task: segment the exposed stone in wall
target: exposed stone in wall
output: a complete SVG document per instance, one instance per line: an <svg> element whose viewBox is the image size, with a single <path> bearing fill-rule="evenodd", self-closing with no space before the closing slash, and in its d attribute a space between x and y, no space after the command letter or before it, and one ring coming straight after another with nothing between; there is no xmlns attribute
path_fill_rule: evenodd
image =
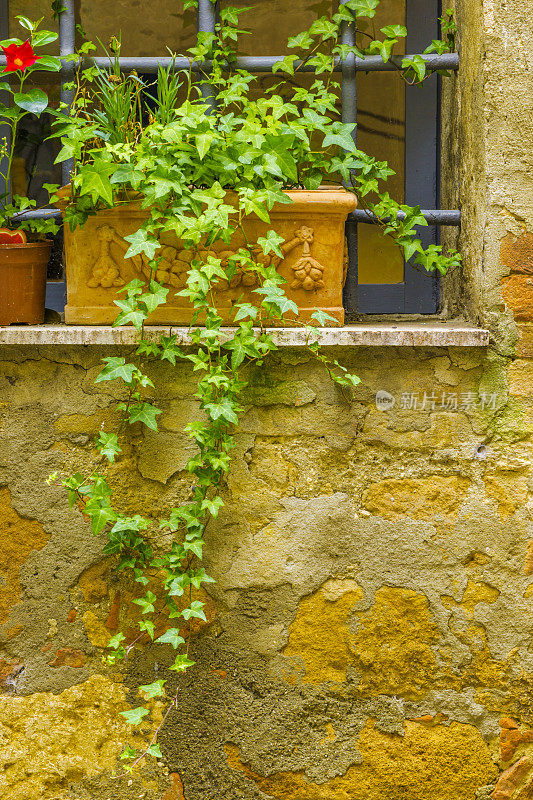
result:
<svg viewBox="0 0 533 800"><path fill-rule="evenodd" d="M114 769L124 741L129 734L129 726L118 713L128 708L123 687L101 676L94 676L84 683L66 690L60 694L35 694L28 697L0 697L1 738L0 757L0 790L5 800L51 800L76 798L76 794L70 791L72 784Z"/></svg>
<svg viewBox="0 0 533 800"><path fill-rule="evenodd" d="M258 775L240 760L238 748L233 745L225 746L230 767L244 773L247 779L256 783L265 795L284 800L380 800L393 797L399 800L425 800L429 797L439 800L471 800L473 785L486 785L495 777L495 770L489 751L474 728L454 723L448 727L438 726L428 728L417 723L407 722L402 736L379 733L369 721L358 738L357 745L362 761L348 769L345 774L323 783L314 783L298 772L281 772L266 776Z"/></svg>
<svg viewBox="0 0 533 800"><path fill-rule="evenodd" d="M451 517L464 501L469 486L468 481L463 478L432 475L426 478L393 480L383 481L370 485L364 496L364 503L367 510L384 518L395 520L407 517L412 519L429 520L437 514Z"/></svg>
<svg viewBox="0 0 533 800"><path fill-rule="evenodd" d="M41 549L47 543L48 537L39 522L21 517L16 510L12 508L10 490L4 486L0 491L0 517L2 521L3 536L0 551L0 623L5 623L13 606L20 598L22 592L19 576L21 566L26 562L32 551Z"/></svg>
<svg viewBox="0 0 533 800"><path fill-rule="evenodd" d="M348 667L353 663L353 655L348 624L348 616L357 602L363 598L363 592L353 579L329 579L318 591L301 601L295 620L290 628L288 644L284 651L284 655L304 665L303 681L316 684L332 681L341 683L346 681Z"/></svg>
<svg viewBox="0 0 533 800"><path fill-rule="evenodd" d="M429 689L436 672L435 656L431 648L438 636L436 625L429 610L429 602L423 594L407 589L385 586L376 591L374 605L360 617L358 630L354 639L354 647L358 663L362 671L360 689L363 694L373 696L381 694L389 694L413 697L423 694Z"/></svg>

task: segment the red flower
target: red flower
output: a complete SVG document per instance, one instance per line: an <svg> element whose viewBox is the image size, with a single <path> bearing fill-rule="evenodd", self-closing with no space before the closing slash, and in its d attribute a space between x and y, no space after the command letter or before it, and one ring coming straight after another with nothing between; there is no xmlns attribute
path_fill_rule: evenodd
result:
<svg viewBox="0 0 533 800"><path fill-rule="evenodd" d="M2 47L7 60L7 65L3 72L8 72L23 71L34 64L42 56L36 56L29 40L20 45L13 43L6 48Z"/></svg>

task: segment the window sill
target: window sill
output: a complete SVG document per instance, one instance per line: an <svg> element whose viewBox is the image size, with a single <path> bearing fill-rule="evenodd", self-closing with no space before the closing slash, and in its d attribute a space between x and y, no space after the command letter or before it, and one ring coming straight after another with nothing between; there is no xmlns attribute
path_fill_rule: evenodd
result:
<svg viewBox="0 0 533 800"><path fill-rule="evenodd" d="M489 343L489 331L459 322L407 322L348 325L340 328L320 328L318 338L322 346L460 347L486 347ZM133 327L89 326L75 326L62 324L48 325L0 327L0 345L14 345L18 346L39 345L82 346L91 345L134 345L139 337ZM275 342L279 347L300 347L306 345L306 330L298 328L269 329ZM187 327L158 326L145 328L146 338L155 339L162 335L176 334L178 344L185 345L190 343Z"/></svg>

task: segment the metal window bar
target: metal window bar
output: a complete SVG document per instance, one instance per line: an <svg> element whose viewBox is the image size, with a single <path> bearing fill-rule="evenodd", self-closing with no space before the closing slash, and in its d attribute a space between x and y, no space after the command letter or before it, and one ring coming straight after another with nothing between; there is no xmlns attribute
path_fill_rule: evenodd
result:
<svg viewBox="0 0 533 800"><path fill-rule="evenodd" d="M357 264L357 223L376 224L375 216L359 208L348 219L346 230L348 243L349 264L344 296L345 308L348 316L360 313L387 313L402 312L433 313L437 308L437 282L434 276L425 276L406 263L403 284L362 285L358 283ZM438 206L438 122L437 91L428 87L429 81L421 88L414 88L418 96L408 92L406 103L406 125L415 124L418 129L413 136L406 134L406 203ZM345 61L336 60L334 70L341 73L342 121L357 123L357 71L396 71L393 64L383 62L380 56L372 56L362 59L351 55ZM408 47L416 52L423 43L436 37L439 0L407 0ZM60 16L59 33L59 48L61 57L74 53L76 31L75 0L63 0L64 10ZM418 231L425 242L437 241L436 226L460 226L462 213L458 210L444 210L434 207L421 212L431 227ZM147 73L156 73L159 65L169 66L170 57L122 57L119 64L123 70L136 70ZM220 1L198 0L197 32L214 32ZM282 56L253 57L237 58L236 66L252 72L271 72L273 66ZM453 53L440 55L422 55L429 68L456 71L459 67L459 55ZM72 78L73 64L64 64L61 75L61 99L68 104L73 94L63 86ZM8 37L8 0L0 0L3 12L0 16L3 37ZM342 32L342 43L354 44L354 26L346 24ZM27 212L27 216L44 217L60 214L55 208ZM187 69L191 63L185 58L175 58L175 69ZM67 163L62 166L64 183L68 182L71 165ZM108 59L99 57L91 60L102 67L110 65ZM210 66L208 62L192 66L198 71L208 72ZM204 80L201 90L206 98L213 94ZM0 67L6 65L6 58L1 56ZM312 72L313 68L306 65L301 70ZM428 121L431 133L427 137ZM356 142L356 127L352 136ZM430 174L423 177L424 170Z"/></svg>

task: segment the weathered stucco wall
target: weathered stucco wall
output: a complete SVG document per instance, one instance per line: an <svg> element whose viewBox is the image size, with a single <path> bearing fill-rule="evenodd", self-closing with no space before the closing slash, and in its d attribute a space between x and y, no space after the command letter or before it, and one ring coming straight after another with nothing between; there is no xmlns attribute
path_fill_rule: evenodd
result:
<svg viewBox="0 0 533 800"><path fill-rule="evenodd" d="M454 0L448 5L454 9L458 27L458 46L461 68L457 78L443 81L445 113L443 117L444 172L443 177L444 207L463 208L462 229L459 241L464 261L463 275L450 283L445 296L450 309L465 312L471 318L492 329L498 349L509 354L513 353L518 333L522 341L518 351L531 355L531 327L521 324L531 322L533 294L527 273L532 271L533 251L533 160L532 156L533 126L533 75L531 69L533 57L533 41L531 35L531 3L525 0ZM520 324L518 331L513 323L513 311ZM456 237L449 230L444 236L449 240ZM504 288L504 305L502 301L502 281Z"/></svg>
<svg viewBox="0 0 533 800"><path fill-rule="evenodd" d="M132 588L118 580L79 510L69 510L63 492L45 484L50 472L100 466L91 440L113 418L114 386L94 385L103 348L2 347L0 351L0 676L1 796L7 800L134 800L267 800L530 800L533 796L533 472L532 465L533 361L533 231L530 7L527 0L456 0L462 70L449 86L443 138L448 155L445 179L450 207L463 207L464 276L447 282L447 305L490 327L494 340L491 349L343 349L336 356L363 379L349 405L305 352L285 350L250 375L247 406L225 495L226 508L208 533L207 569L218 581L204 597L209 621L195 631L193 655L196 661L176 712L160 739L164 759L121 781L111 777L119 754L132 733L118 712L137 703L136 687L160 674L171 653L140 648L126 665L109 670L100 660L109 637L135 619ZM188 493L190 478L183 468L192 450L181 429L196 413L193 377L185 367L158 367L153 377L162 414L160 434L132 429L121 460L107 470L120 508L158 517ZM376 406L377 391L392 394L394 407ZM142 735L148 736L162 712L156 704Z"/></svg>
<svg viewBox="0 0 533 800"><path fill-rule="evenodd" d="M63 492L44 483L51 471L99 465L91 438L112 416L114 386L93 385L102 354L98 348L3 348L1 354L1 431L0 476L3 532L2 639L2 796L6 798L186 798L190 800L273 797L288 800L472 800L486 797L501 770L519 758L524 782L533 763L531 692L533 686L532 617L533 530L528 499L532 483L528 414L508 393L503 366L482 350L344 349L337 356L363 378L354 402L349 405L304 351L281 351L268 366L252 372L222 515L208 534L207 568L217 581L206 598L209 622L196 632L192 655L198 663L161 738L164 761L118 783L109 776L129 732L118 712L136 702L135 687L154 678L171 653L140 648L126 666L109 670L99 660L109 636L135 616L131 587L118 581L77 507L69 511ZM191 448L180 429L195 415L194 378L186 368L158 367L153 375L163 412L160 435L133 429L122 460L107 469L120 509L159 516L187 494L191 479L183 469ZM391 410L379 411L374 398L378 390L388 391L397 401Z"/></svg>

